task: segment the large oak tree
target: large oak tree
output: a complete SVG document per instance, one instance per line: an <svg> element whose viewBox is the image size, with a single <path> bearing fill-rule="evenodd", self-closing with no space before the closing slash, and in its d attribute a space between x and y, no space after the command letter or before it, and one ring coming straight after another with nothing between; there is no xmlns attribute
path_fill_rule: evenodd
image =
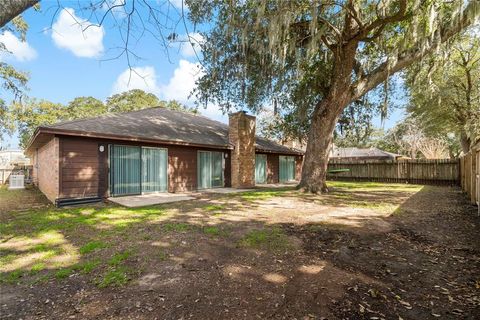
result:
<svg viewBox="0 0 480 320"><path fill-rule="evenodd" d="M206 36L207 41L203 47L205 74L199 81L197 96L203 103L214 102L225 108L249 108L255 111L265 104L275 104L277 109L287 108L295 114L308 120L308 139L300 187L306 191L317 192L328 190L325 182L329 150L338 118L346 107L380 85L385 84L390 76L419 60L475 21L479 15L479 1L412 1L402 0L352 1L318 1L304 0L282 1L272 0L240 1L218 0L214 1L192 1L190 8L192 21L199 23L211 20L215 25Z"/></svg>

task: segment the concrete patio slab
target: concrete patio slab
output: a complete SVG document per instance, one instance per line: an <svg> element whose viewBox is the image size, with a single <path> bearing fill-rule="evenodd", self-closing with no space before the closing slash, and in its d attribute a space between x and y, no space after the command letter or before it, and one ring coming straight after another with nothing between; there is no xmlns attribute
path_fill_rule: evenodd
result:
<svg viewBox="0 0 480 320"><path fill-rule="evenodd" d="M153 194L149 194L129 196L119 197L111 197L107 199L114 203L130 208L147 206L159 204L164 204L195 199L194 197L184 194L162 193L157 193Z"/></svg>
<svg viewBox="0 0 480 320"><path fill-rule="evenodd" d="M251 191L255 191L257 189L246 189L228 188L214 188L210 189L205 189L198 191L201 193L210 193L225 194L238 193Z"/></svg>
<svg viewBox="0 0 480 320"><path fill-rule="evenodd" d="M269 184L264 184L256 185L257 188L280 188L291 187L295 187L300 182L296 181L292 181L292 182L281 183Z"/></svg>

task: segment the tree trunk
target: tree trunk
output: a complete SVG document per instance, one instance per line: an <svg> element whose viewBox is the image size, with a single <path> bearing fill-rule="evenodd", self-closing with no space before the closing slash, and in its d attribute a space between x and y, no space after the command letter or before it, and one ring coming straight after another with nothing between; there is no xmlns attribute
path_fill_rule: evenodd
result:
<svg viewBox="0 0 480 320"><path fill-rule="evenodd" d="M298 187L305 192L317 193L322 192L328 192L326 181L326 176L330 151L333 139L334 129L340 115L349 102L347 95L348 90L346 88L343 92L340 90L335 90L336 94L329 95L319 103L315 109L311 122L308 138L306 151L302 171L302 175L300 183Z"/></svg>
<svg viewBox="0 0 480 320"><path fill-rule="evenodd" d="M460 135L460 142L462 150L464 154L468 153L470 151L471 141L470 139L465 132L462 131Z"/></svg>
<svg viewBox="0 0 480 320"><path fill-rule="evenodd" d="M336 50L334 67L332 71L332 79L331 84L323 99L316 105L312 117L309 130L304 162L303 161L302 176L298 188L306 192L316 193L323 192L328 192L326 181L326 175L335 126L341 114L345 108L353 100L351 82L353 69L355 61L355 53L359 42L351 42ZM348 25L350 19L347 14Z"/></svg>
<svg viewBox="0 0 480 320"><path fill-rule="evenodd" d="M39 2L38 0L2 0L0 3L0 28L4 27L5 25L17 16L27 9Z"/></svg>

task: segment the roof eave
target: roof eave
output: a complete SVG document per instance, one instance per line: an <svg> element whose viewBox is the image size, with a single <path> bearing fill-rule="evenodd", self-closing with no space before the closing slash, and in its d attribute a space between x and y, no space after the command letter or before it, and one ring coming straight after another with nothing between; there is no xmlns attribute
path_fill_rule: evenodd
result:
<svg viewBox="0 0 480 320"><path fill-rule="evenodd" d="M276 150L264 149L256 147L255 150L256 151L265 153L280 154L298 155L302 155L303 157L304 153L303 152L292 150L287 150L283 151Z"/></svg>
<svg viewBox="0 0 480 320"><path fill-rule="evenodd" d="M32 145L37 136L43 133L48 134L71 136L94 138L115 140L132 141L152 143L158 144L173 145L177 145L199 147L222 149L232 150L233 148L230 144L224 145L200 144L196 143L192 143L181 141L164 140L143 138L141 137L121 135L105 134L76 130L69 130L57 128L47 127L38 127L34 136L31 140L27 149Z"/></svg>

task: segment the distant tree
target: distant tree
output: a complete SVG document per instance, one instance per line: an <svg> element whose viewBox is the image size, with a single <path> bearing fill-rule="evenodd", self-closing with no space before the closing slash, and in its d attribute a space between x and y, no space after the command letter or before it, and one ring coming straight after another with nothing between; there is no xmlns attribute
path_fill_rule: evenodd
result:
<svg viewBox="0 0 480 320"><path fill-rule="evenodd" d="M419 149L424 158L429 159L443 159L448 157L447 151L448 147L446 143L442 140L437 138L423 137L419 143Z"/></svg>
<svg viewBox="0 0 480 320"><path fill-rule="evenodd" d="M117 94L115 94L107 98L105 106L108 112L113 113L117 113L133 111L153 107L158 107L158 106L174 110L186 111L196 113L197 109L189 108L176 100L166 101L162 101L155 95L151 93L148 93L140 89L133 89Z"/></svg>
<svg viewBox="0 0 480 320"><path fill-rule="evenodd" d="M387 151L406 155L412 158L422 158L432 159L445 158L449 157L453 158L458 155L458 148L451 144L449 137L429 135L423 131L421 126L415 118L406 118L385 133L377 133L374 139L374 146L380 149Z"/></svg>
<svg viewBox="0 0 480 320"><path fill-rule="evenodd" d="M442 46L439 51L421 63L416 64L406 72L406 83L411 95L411 100L407 110L417 119L426 133L436 135L445 135L452 132L457 136L464 152L468 152L472 143L480 137L480 39L474 30L466 30L452 46Z"/></svg>
<svg viewBox="0 0 480 320"><path fill-rule="evenodd" d="M374 131L373 122L372 124L373 118L381 113L381 108L368 99L366 95L360 99L352 103L345 108L337 123L336 129L334 133L334 142L337 147L368 147L371 143L371 137Z"/></svg>
<svg viewBox="0 0 480 320"><path fill-rule="evenodd" d="M19 133L20 145L23 149L28 145L33 133L38 126L54 124L56 122L68 119L68 115L67 108L61 104L50 102L51 101L32 99L29 98L21 102L14 102L9 109L9 116L10 120L15 122L15 127Z"/></svg>
<svg viewBox="0 0 480 320"><path fill-rule="evenodd" d="M3 135L6 134L11 134L13 129L11 119L9 119L8 112L8 108L4 100L0 99L0 146L2 146L3 139Z"/></svg>
<svg viewBox="0 0 480 320"><path fill-rule="evenodd" d="M28 74L16 69L11 65L5 62L0 60L0 87L11 94L15 100L21 98L28 82ZM0 4L0 34L6 31L10 31L20 36L21 41L25 41L26 32L28 28L28 26L21 16L15 17L10 25L4 26L1 22L1 16L7 14L2 11L2 4ZM4 99L0 98L0 140L2 139L3 135L11 133L11 123L7 119L7 104ZM0 42L0 54L7 53L9 52L4 43ZM6 2L3 6L7 6L10 4Z"/></svg>
<svg viewBox="0 0 480 320"><path fill-rule="evenodd" d="M151 107L159 106L160 101L156 95L144 91L139 89L134 89L127 91L121 93L115 94L107 98L106 103L107 111L113 113L117 113L133 111Z"/></svg>
<svg viewBox="0 0 480 320"><path fill-rule="evenodd" d="M71 119L69 120L91 117L93 117L107 113L107 106L101 101L93 97L78 97L73 100L69 102L66 108L66 114L67 112L66 118Z"/></svg>
<svg viewBox="0 0 480 320"><path fill-rule="evenodd" d="M194 108L187 107L187 106L175 100L172 100L168 101L160 101L159 106L164 107L168 109L179 111L184 111L196 114L198 113L198 109Z"/></svg>

